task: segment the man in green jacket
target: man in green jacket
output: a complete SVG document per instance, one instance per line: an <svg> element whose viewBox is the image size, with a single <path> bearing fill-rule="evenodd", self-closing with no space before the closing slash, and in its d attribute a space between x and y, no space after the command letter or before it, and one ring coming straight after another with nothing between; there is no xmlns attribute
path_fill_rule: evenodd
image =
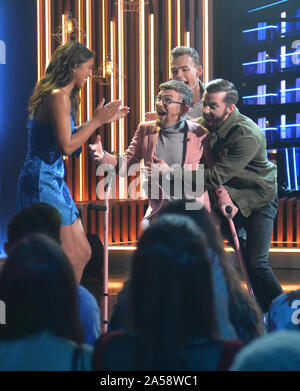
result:
<svg viewBox="0 0 300 391"><path fill-rule="evenodd" d="M273 224L277 211L277 191L276 166L267 159L265 138L263 133L257 125L249 118L241 114L235 105L238 100L238 92L232 83L223 79L217 79L208 83L204 92L202 105L203 117L198 122L211 133L210 147L216 162L212 168L205 168L204 173L206 189L212 190L224 185L233 201L239 209L233 220L236 226L248 272L255 296L263 312L267 311L272 300L283 292L281 287L273 273L268 261L268 254L272 237ZM222 221L221 228L224 236L231 240L227 221L220 215Z"/></svg>

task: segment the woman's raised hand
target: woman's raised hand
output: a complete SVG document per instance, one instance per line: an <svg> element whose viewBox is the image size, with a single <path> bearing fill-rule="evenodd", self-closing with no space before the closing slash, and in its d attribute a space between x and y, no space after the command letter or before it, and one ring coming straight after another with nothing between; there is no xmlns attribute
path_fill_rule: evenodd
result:
<svg viewBox="0 0 300 391"><path fill-rule="evenodd" d="M121 107L121 102L120 100L112 101L105 105L104 104L105 99L103 98L100 103L95 110L93 114L93 119L97 121L99 125L97 126L101 126L106 123L110 123L118 120L124 117L128 114L130 109L127 106Z"/></svg>

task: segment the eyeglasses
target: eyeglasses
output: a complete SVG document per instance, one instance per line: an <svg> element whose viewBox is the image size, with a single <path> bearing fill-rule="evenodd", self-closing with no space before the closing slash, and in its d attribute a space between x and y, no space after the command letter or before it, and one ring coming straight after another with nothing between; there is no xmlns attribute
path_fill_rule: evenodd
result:
<svg viewBox="0 0 300 391"><path fill-rule="evenodd" d="M161 100L164 106L168 106L169 104L174 103L184 105L184 104L185 103L174 100L171 98L167 96L163 96L159 95L155 97L155 102L156 104L160 102Z"/></svg>

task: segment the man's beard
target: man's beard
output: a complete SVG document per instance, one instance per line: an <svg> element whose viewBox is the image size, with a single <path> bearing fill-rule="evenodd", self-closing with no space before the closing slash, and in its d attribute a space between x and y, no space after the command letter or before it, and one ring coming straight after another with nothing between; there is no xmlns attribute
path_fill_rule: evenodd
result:
<svg viewBox="0 0 300 391"><path fill-rule="evenodd" d="M215 131L225 122L227 114L227 111L226 108L222 116L218 117L216 117L213 115L208 116L208 118L206 118L203 114L204 120L204 125L207 129L211 131Z"/></svg>

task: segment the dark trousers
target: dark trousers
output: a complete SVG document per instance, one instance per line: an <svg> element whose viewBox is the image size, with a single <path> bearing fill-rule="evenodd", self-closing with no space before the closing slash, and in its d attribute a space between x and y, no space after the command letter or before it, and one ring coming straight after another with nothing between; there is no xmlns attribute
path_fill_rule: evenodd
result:
<svg viewBox="0 0 300 391"><path fill-rule="evenodd" d="M267 312L273 299L282 293L282 289L269 264L268 259L268 255L271 243L274 222L277 212L277 199L275 199L265 206L252 212L250 216L246 218L239 211L233 220L240 242L241 249L255 297L263 312ZM222 215L221 230L225 238L233 245L232 237L227 220Z"/></svg>

